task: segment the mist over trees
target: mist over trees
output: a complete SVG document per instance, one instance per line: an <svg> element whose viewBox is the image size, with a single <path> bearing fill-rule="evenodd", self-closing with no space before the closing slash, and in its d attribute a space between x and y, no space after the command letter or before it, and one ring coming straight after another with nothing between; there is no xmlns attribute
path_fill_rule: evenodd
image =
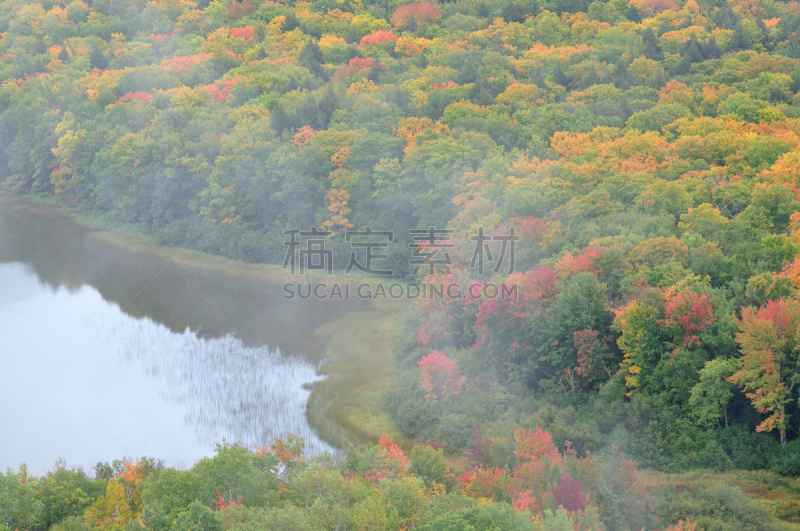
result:
<svg viewBox="0 0 800 531"><path fill-rule="evenodd" d="M654 514L646 491L634 491L636 464L661 471L763 469L791 477L800 473L798 322L800 275L800 97L800 10L795 2L691 0L580 0L403 2L349 0L267 1L10 0L0 4L0 183L2 191L65 199L109 226L135 226L159 242L252 262L282 264L286 230L323 228L341 270L351 251L344 232L365 227L395 233L384 266L402 280L516 284L516 299L419 301L409 312L395 350L400 373L385 398L385 409L407 437L466 459L433 483L420 460L413 479L393 480L359 462L335 473L322 466L266 495L294 505L254 501L276 521L349 508L349 529L473 529L490 520L515 529L522 510L549 517L547 529L634 529ZM450 272L412 271L411 229L451 229ZM478 227L490 235L518 234L514 269L476 271L472 259ZM689 502L675 491L656 510L662 530L691 515L683 530L712 514L675 508ZM149 529L183 528L211 513L209 496L181 506L174 524L153 524ZM296 485L326 484L343 497L320 510ZM393 442L384 441L351 459L382 459L406 466ZM121 498L107 477L106 493L81 490L99 515ZM29 522L6 507L6 522L22 529L39 529L63 521L47 514ZM701 496L758 512L734 493L708 488ZM0 485L26 504L34 494L11 474ZM354 473L380 490L379 499L347 484ZM412 524L414 511L441 501L442 510ZM159 523L161 509L126 503ZM296 529L334 528L310 520ZM398 499L420 501L403 514ZM379 512L390 500L397 514Z"/></svg>

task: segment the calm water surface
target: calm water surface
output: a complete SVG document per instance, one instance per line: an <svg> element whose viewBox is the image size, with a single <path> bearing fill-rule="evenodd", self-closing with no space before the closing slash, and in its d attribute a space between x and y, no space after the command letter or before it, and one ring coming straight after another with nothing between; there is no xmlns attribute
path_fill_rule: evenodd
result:
<svg viewBox="0 0 800 531"><path fill-rule="evenodd" d="M164 459L169 466L191 466L197 459L213 453L214 444L223 440L263 445L288 431L305 437L307 450L317 452L333 449L311 429L306 419L307 385L319 379L317 372L325 338L314 333L320 326L343 315L351 305L282 299L282 286L216 271L171 265L169 251L160 254L131 252L103 242L89 231L41 207L8 198L0 204L0 404L0 470L26 462L33 473L45 472L61 457L69 466L92 467L96 462L143 455Z"/></svg>

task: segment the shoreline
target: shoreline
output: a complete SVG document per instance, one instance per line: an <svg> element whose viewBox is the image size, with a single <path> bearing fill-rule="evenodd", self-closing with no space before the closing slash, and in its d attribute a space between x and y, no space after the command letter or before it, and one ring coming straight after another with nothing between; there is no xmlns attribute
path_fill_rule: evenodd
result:
<svg viewBox="0 0 800 531"><path fill-rule="evenodd" d="M381 411L382 395L397 370L394 366L390 338L397 328L394 324L409 304L398 301L358 300L352 308L360 307L358 312L349 311L337 321L325 323L312 333L323 342L324 358L317 371L325 378L310 385L311 394L306 404L306 417L310 425L322 439L339 449L368 442L376 442L382 433L399 437L399 432L385 412ZM274 264L253 264L188 249L159 246L150 237L133 231L105 226L96 219L84 215L70 204L57 199L10 194L0 197L0 202L11 208L20 208L39 215L64 217L85 228L89 234L107 244L133 252L169 256L170 263L272 283L297 281L299 277ZM368 283L374 286L381 284L361 275L345 275L334 273L334 275L303 275L303 282L319 280Z"/></svg>

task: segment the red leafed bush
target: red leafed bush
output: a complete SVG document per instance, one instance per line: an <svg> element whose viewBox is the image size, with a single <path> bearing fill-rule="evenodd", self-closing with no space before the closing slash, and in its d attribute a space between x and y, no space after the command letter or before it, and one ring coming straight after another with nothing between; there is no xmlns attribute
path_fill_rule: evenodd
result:
<svg viewBox="0 0 800 531"><path fill-rule="evenodd" d="M236 27L231 29L230 36L232 38L240 38L244 39L246 43L250 43L253 38L254 28L248 25L242 28Z"/></svg>
<svg viewBox="0 0 800 531"><path fill-rule="evenodd" d="M413 19L416 24L421 24L433 19L437 19L441 17L441 12L430 2L416 2L414 3L402 5L397 8L391 18L391 22L395 29L403 28Z"/></svg>
<svg viewBox="0 0 800 531"><path fill-rule="evenodd" d="M349 61L348 66L355 66L362 70L365 69L369 69L373 67L376 63L375 59L369 57L365 58L355 57Z"/></svg>
<svg viewBox="0 0 800 531"><path fill-rule="evenodd" d="M497 298L485 300L479 307L475 329L480 335L473 348L478 351L488 344L499 341L512 349L530 350L529 336L525 333L528 319L534 312L543 310L555 296L558 290L558 278L556 272L546 265L539 268L534 268L524 273L517 272L510 275L504 283L505 289L512 290L513 295L503 300Z"/></svg>
<svg viewBox="0 0 800 531"><path fill-rule="evenodd" d="M613 339L609 336L600 337L598 332L594 330L586 329L574 332L574 344L577 350L578 366L576 370L577 374L587 379L583 385L588 385L591 381L596 379L604 373L608 375L610 380L612 377L610 367L611 352L607 344Z"/></svg>
<svg viewBox="0 0 800 531"><path fill-rule="evenodd" d="M120 104L129 102L137 100L145 102L150 102L153 98L152 94L144 92L129 92L117 100L116 104Z"/></svg>
<svg viewBox="0 0 800 531"><path fill-rule="evenodd" d="M667 300L665 310L666 318L661 322L669 328L677 329L682 337L681 346L687 347L700 346L699 334L716 321L711 302L711 298L707 293L699 294L686 290L680 292Z"/></svg>
<svg viewBox="0 0 800 531"><path fill-rule="evenodd" d="M474 424L470 431L473 437L473 448L467 451L466 454L470 462L471 463L476 465L488 463L490 460L489 445L484 436L482 428Z"/></svg>
<svg viewBox="0 0 800 531"><path fill-rule="evenodd" d="M232 494L229 493L229 499L226 501L222 496L217 487L216 491L218 498L217 500L213 500L211 504L218 505L214 512L221 512L227 508L237 506L241 506L241 495L239 495L238 499L234 501Z"/></svg>
<svg viewBox="0 0 800 531"><path fill-rule="evenodd" d="M451 81L449 82L444 82L440 84L438 83L434 83L432 87L434 91L435 90L441 90L458 86L457 83Z"/></svg>
<svg viewBox="0 0 800 531"><path fill-rule="evenodd" d="M523 429L515 430L514 437L516 445L515 452L517 459L521 461L525 460L536 461L545 457L560 463L560 453L553 443L550 433L541 429L540 427L536 427L534 431Z"/></svg>
<svg viewBox="0 0 800 531"><path fill-rule="evenodd" d="M216 85L208 85L204 87L212 96L215 101L221 102L225 102L231 90L236 83L243 81L242 77L237 77L232 80L218 81Z"/></svg>
<svg viewBox="0 0 800 531"><path fill-rule="evenodd" d="M698 524L696 520L694 523L690 523L688 516L685 521L680 521L675 525L670 525L665 531L696 531Z"/></svg>
<svg viewBox="0 0 800 531"><path fill-rule="evenodd" d="M521 242L532 242L536 244L541 242L548 229L546 222L530 216L528 217L517 217L512 219L513 224L517 229Z"/></svg>
<svg viewBox="0 0 800 531"><path fill-rule="evenodd" d="M601 246L592 246L584 249L574 257L570 252L565 253L556 264L556 268L562 276L568 276L583 272L601 273L602 271L599 265L605 254L606 248Z"/></svg>
<svg viewBox="0 0 800 531"><path fill-rule="evenodd" d="M564 475L561 482L557 483L552 489L552 493L554 497L553 508L554 512L559 506L563 506L568 511L581 511L585 510L585 495L582 489L582 482L574 480L568 475Z"/></svg>
<svg viewBox="0 0 800 531"><path fill-rule="evenodd" d="M399 39L392 31L386 30L379 30L363 37L360 42L360 47L363 48L368 46L391 41L399 41Z"/></svg>
<svg viewBox="0 0 800 531"><path fill-rule="evenodd" d="M450 359L440 351L433 351L428 355L422 358L418 363L422 370L422 379L420 386L426 393L426 400L443 400L448 401L459 395L465 382L465 377L460 376L456 361Z"/></svg>

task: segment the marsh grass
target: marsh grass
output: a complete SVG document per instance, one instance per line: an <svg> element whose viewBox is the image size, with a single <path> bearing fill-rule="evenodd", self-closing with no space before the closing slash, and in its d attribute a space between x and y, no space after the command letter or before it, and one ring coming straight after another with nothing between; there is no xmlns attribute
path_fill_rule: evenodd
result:
<svg viewBox="0 0 800 531"><path fill-rule="evenodd" d="M382 433L393 436L397 442L402 442L402 435L383 407L385 394L398 371L393 362L391 340L401 330L399 321L406 304L394 302L373 302L367 311L351 312L338 322L325 325L318 333L327 336L326 360L320 368L321 372L328 375L326 379L314 384L307 408L308 422L330 443L343 448L368 442L376 442Z"/></svg>
<svg viewBox="0 0 800 531"><path fill-rule="evenodd" d="M657 491L664 488L673 489L677 495L686 494L693 498L700 493L721 484L739 488L747 497L755 501L769 513L782 521L782 528L788 530L800 530L800 481L796 478L780 476L765 470L748 471L740 470L719 473L706 470L698 470L669 474L649 470L641 472L649 491Z"/></svg>

